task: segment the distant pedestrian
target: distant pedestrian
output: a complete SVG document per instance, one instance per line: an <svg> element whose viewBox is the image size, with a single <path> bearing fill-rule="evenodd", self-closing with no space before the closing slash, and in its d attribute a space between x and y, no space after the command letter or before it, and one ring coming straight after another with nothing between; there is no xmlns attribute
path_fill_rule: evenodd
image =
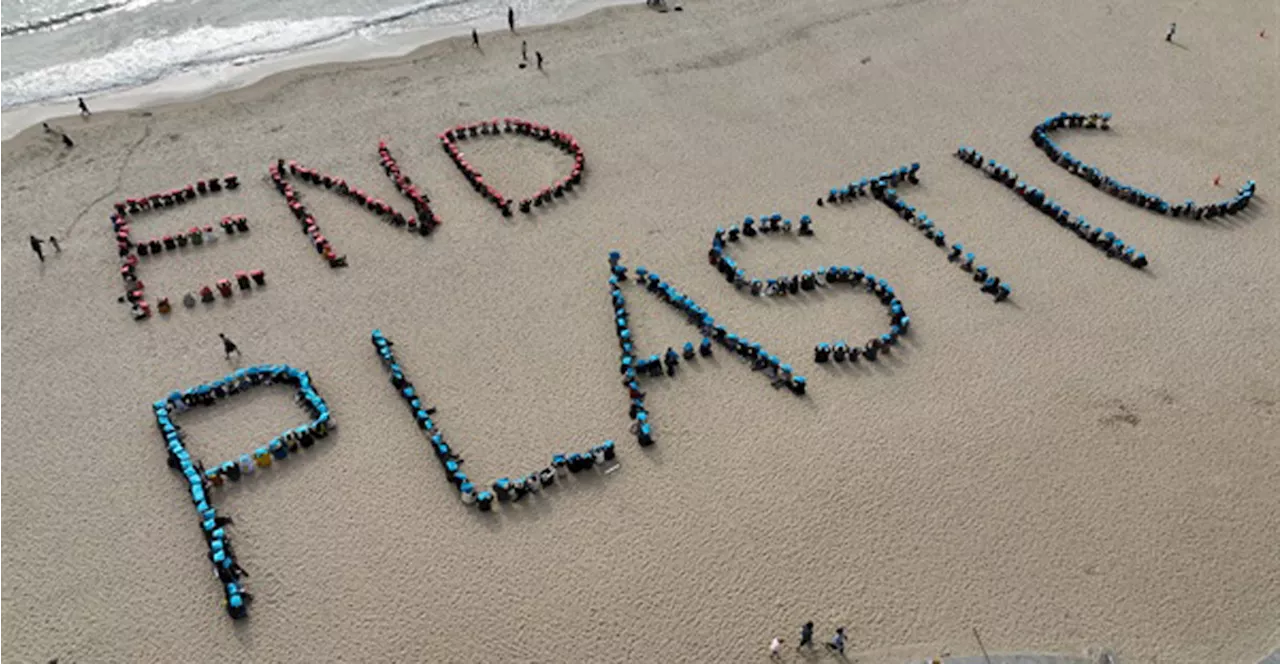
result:
<svg viewBox="0 0 1280 664"><path fill-rule="evenodd" d="M770 647L770 658L776 660L781 658L781 648L784 642L783 640L777 637L774 637L771 642Z"/></svg>
<svg viewBox="0 0 1280 664"><path fill-rule="evenodd" d="M828 648L842 655L844 654L844 651L846 639L844 629L843 627L839 627L830 642L827 644Z"/></svg>
<svg viewBox="0 0 1280 664"><path fill-rule="evenodd" d="M527 52L527 41L522 40L521 50L522 54L522 60L526 62L528 61Z"/></svg>
<svg viewBox="0 0 1280 664"><path fill-rule="evenodd" d="M513 8L509 6L507 15L509 28L510 32L515 32L515 14Z"/></svg>
<svg viewBox="0 0 1280 664"><path fill-rule="evenodd" d="M1171 23L1169 30L1166 36L1166 41L1171 42L1173 37L1176 32L1176 22Z"/></svg>
<svg viewBox="0 0 1280 664"><path fill-rule="evenodd" d="M74 148L75 144L71 138L66 134L64 133L61 135L62 141L67 148Z"/></svg>
<svg viewBox="0 0 1280 664"><path fill-rule="evenodd" d="M479 39L477 29L473 28L471 33L473 44L476 48L480 47Z"/></svg>
<svg viewBox="0 0 1280 664"><path fill-rule="evenodd" d="M81 116L87 117L91 115L90 111L87 106L87 105L82 97L78 97L78 104Z"/></svg>
<svg viewBox="0 0 1280 664"><path fill-rule="evenodd" d="M60 246L55 236L50 236L47 241L54 247L56 254L61 252Z"/></svg>
<svg viewBox="0 0 1280 664"><path fill-rule="evenodd" d="M222 341L224 345L224 351L226 359L230 359L231 354L234 353L240 358L241 354L236 344L226 337L223 333L219 333L219 337Z"/></svg>
<svg viewBox="0 0 1280 664"><path fill-rule="evenodd" d="M802 627L800 635L800 640L796 648L808 646L807 647L812 648L813 644L814 623L808 620Z"/></svg>
<svg viewBox="0 0 1280 664"><path fill-rule="evenodd" d="M48 122L42 122L42 127L46 134L51 133L55 133L53 129L46 123Z"/></svg>
<svg viewBox="0 0 1280 664"><path fill-rule="evenodd" d="M540 51L535 51L536 61L538 71L543 69L543 57Z"/></svg>
<svg viewBox="0 0 1280 664"><path fill-rule="evenodd" d="M30 235L30 243L33 250L41 262L44 262L44 259L42 247L43 241L37 238L33 235Z"/></svg>

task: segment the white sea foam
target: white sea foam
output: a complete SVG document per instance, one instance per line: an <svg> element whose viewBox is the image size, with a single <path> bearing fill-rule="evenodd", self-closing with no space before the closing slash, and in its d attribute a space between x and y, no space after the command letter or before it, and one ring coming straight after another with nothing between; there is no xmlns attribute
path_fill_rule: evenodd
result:
<svg viewBox="0 0 1280 664"><path fill-rule="evenodd" d="M257 4L243 11L230 4L217 19L188 18L180 0L110 0L112 9L51 28L31 31L5 38L6 66L0 88L6 119L29 122L50 116L46 110L81 96L114 95L172 84L184 95L249 82L270 72L273 62L298 61L295 54L332 52L337 59L384 56L404 52L406 42L393 36L426 30L424 41L476 27L492 29L504 24L507 5L514 5L523 26L556 20L597 7L626 0L424 0L362 15L346 14L297 19L291 15L315 14L315 6L288 1L266 6ZM367 11L369 4L343 2L341 11ZM256 15L260 19L228 25L228 18ZM72 26L79 30L93 30L92 36L82 39L79 33L59 29ZM344 46L357 38L365 41L356 51ZM16 131L6 125L6 136ZM376 5L384 0L368 0Z"/></svg>
<svg viewBox="0 0 1280 664"><path fill-rule="evenodd" d="M263 21L227 28L199 26L180 33L159 38L141 38L124 47L99 57L51 66L2 81L4 108L146 84L177 73L238 60L286 52L332 40L350 33L361 25L360 19L352 17L329 17L302 21Z"/></svg>
<svg viewBox="0 0 1280 664"><path fill-rule="evenodd" d="M57 64L7 77L2 83L3 107L8 108L145 85L181 73L258 61L270 56L285 54L327 43L365 31L381 33L396 31L396 23L404 23L427 12L432 13L432 23L447 24L481 15L488 9L471 0L429 0L383 11L371 16L331 16L308 19L282 19L257 21L226 27L193 25L178 33L138 39L102 55L82 60ZM174 0L135 0L112 7L112 12L137 11ZM35 39L42 35L26 35Z"/></svg>

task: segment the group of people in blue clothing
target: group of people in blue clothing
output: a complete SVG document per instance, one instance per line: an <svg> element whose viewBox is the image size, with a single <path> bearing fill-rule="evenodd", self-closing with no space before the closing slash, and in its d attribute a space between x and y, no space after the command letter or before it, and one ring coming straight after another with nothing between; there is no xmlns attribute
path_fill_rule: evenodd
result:
<svg viewBox="0 0 1280 664"><path fill-rule="evenodd" d="M750 364L753 370L760 371L770 378L774 387L786 387L798 396L806 393L808 379L795 373L790 365L783 363L779 357L770 353L761 345L731 332L716 322L706 309L643 266L635 268L635 282L686 315L687 322L698 327L702 335L696 355L711 356L713 343L718 343ZM638 379L642 374L637 366L644 366L650 375L659 376L662 372L653 368L658 356L650 356L647 361L638 359L621 284L630 279L626 266L622 264L620 252L612 251L609 255L611 272L609 282L616 329L621 349L619 368L632 401L631 414L636 423L633 428L641 446L653 445L652 427L644 407L644 394L640 389ZM668 368L668 375L674 375L679 356L673 347L669 347L663 359ZM688 360L696 357L693 342L685 342L682 356Z"/></svg>
<svg viewBox="0 0 1280 664"><path fill-rule="evenodd" d="M825 202L833 204L852 202L859 198L864 198L870 195L879 199L877 188L881 190L887 187L895 187L902 183L919 184L918 172L921 166L917 162L910 165L904 165L889 171L882 172L878 177L862 178L843 187L834 187L829 190ZM822 208L824 201L820 197L816 202L818 206Z"/></svg>
<svg viewBox="0 0 1280 664"><path fill-rule="evenodd" d="M332 426L328 407L315 391L307 373L285 365L256 365L238 370L224 378L192 388L171 393L166 399L154 402L153 411L168 452L168 465L183 474L209 550L207 554L224 593L226 610L233 619L246 618L253 597L242 581L249 576L237 561L227 528L235 524L229 516L219 516L209 496L213 486L221 486L224 480L238 481L244 475L253 473L255 468L270 466L272 459L279 460L327 435ZM208 469L185 448L183 430L174 420L175 415L195 407L212 405L223 399L256 386L275 383L294 385L298 390L297 399L313 418L309 424L290 429L253 453Z"/></svg>
<svg viewBox="0 0 1280 664"><path fill-rule="evenodd" d="M420 430L428 437L432 450L450 482L457 488L463 504L474 505L481 511L491 511L495 502L516 502L547 487L554 485L557 477L590 469L614 460L616 453L613 441L606 441L584 453L555 454L549 466L514 478L504 477L494 481L488 489L476 484L462 468L464 459L449 443L433 419L437 409L426 404L414 385L406 376L392 349L393 343L378 328L371 333L371 340L383 364L390 371L390 381L409 408Z"/></svg>
<svg viewBox="0 0 1280 664"><path fill-rule="evenodd" d="M832 285L846 283L854 287L863 286L890 311L890 328L888 332L870 340L863 346L850 347L844 340L837 340L834 344L820 343L815 347L815 361L819 363L856 361L861 357L875 362L879 354L888 352L908 330L911 321L894 289L886 280L866 271L862 267L838 266L820 266L814 269L768 279L750 278L727 251L727 245L739 242L742 237L758 237L760 233L789 232L792 227L791 220L775 213L761 216L761 228L757 232L755 218L747 216L740 227L735 224L726 229L722 227L716 228L708 255L709 261L737 290L749 289L752 296L781 297L827 288ZM809 215L800 217L801 235L813 236L813 222Z"/></svg>
<svg viewBox="0 0 1280 664"><path fill-rule="evenodd" d="M1108 175L1099 167L1085 163L1060 147L1048 134L1061 129L1090 129L1109 130L1110 113L1093 113L1087 114L1062 112L1054 116L1047 117L1032 130L1030 138L1055 163L1100 189L1120 199L1158 213L1201 220L1236 214L1247 208L1256 190L1256 181L1250 180L1231 198L1217 202L1201 205L1190 198L1181 203L1172 203L1155 194L1126 184Z"/></svg>
<svg viewBox="0 0 1280 664"><path fill-rule="evenodd" d="M1080 238L1106 252L1111 258L1118 258L1134 268L1142 269L1150 263L1146 254L1127 244L1112 231L1105 231L1101 226L1091 226L1083 215L1074 215L1040 189L1029 185L1018 178L1017 174L1007 166L985 156L973 148L962 146L955 153L959 159L981 170L994 179L1012 190L1028 203L1048 216L1064 228L1071 230Z"/></svg>
<svg viewBox="0 0 1280 664"><path fill-rule="evenodd" d="M826 201L835 204L852 202L860 198L871 197L883 203L902 219L910 224L938 248L948 249L947 235L925 212L906 202L895 188L902 184L918 184L919 163L911 163L882 173L878 176L859 180L830 190ZM991 273L986 265L976 265L976 256L972 251L966 252L964 245L957 242L950 245L948 260L959 265L961 269L973 275L974 281L978 283L982 292L992 295L996 302L1004 301L1012 294L1010 285ZM822 205L823 201L819 199L817 204Z"/></svg>

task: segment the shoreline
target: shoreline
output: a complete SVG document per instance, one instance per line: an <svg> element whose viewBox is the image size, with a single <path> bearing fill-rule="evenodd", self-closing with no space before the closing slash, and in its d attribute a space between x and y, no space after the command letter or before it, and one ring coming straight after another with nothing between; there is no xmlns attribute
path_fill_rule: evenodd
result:
<svg viewBox="0 0 1280 664"><path fill-rule="evenodd" d="M360 64L392 63L401 59L411 59L438 43L468 38L472 27L480 31L483 45L485 35L508 32L504 17L459 26L420 28L370 39L359 35L344 37L332 43L241 66L227 64L215 73L188 72L135 87L88 97L86 101L95 115L154 109L170 105L199 102L220 95L252 87L280 76L300 75L326 68ZM0 113L0 142L6 142L46 122L60 122L78 117L76 101L31 104ZM598 11L633 5L644 6L635 0L581 0L551 19L518 25L518 29L535 33L543 28L573 21Z"/></svg>

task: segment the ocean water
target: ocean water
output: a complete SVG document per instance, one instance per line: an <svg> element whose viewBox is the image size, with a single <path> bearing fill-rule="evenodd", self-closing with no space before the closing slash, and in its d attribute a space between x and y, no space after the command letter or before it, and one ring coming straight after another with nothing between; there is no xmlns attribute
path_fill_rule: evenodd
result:
<svg viewBox="0 0 1280 664"><path fill-rule="evenodd" d="M412 31L465 32L472 26L491 29L505 27L507 6L515 7L518 25L551 22L593 6L611 3L576 0L231 0L0 0L0 46L4 55L0 68L0 98L4 110L120 92L181 76L219 81L230 68L269 64L273 60L306 51L346 45L373 57L381 54L377 44Z"/></svg>

